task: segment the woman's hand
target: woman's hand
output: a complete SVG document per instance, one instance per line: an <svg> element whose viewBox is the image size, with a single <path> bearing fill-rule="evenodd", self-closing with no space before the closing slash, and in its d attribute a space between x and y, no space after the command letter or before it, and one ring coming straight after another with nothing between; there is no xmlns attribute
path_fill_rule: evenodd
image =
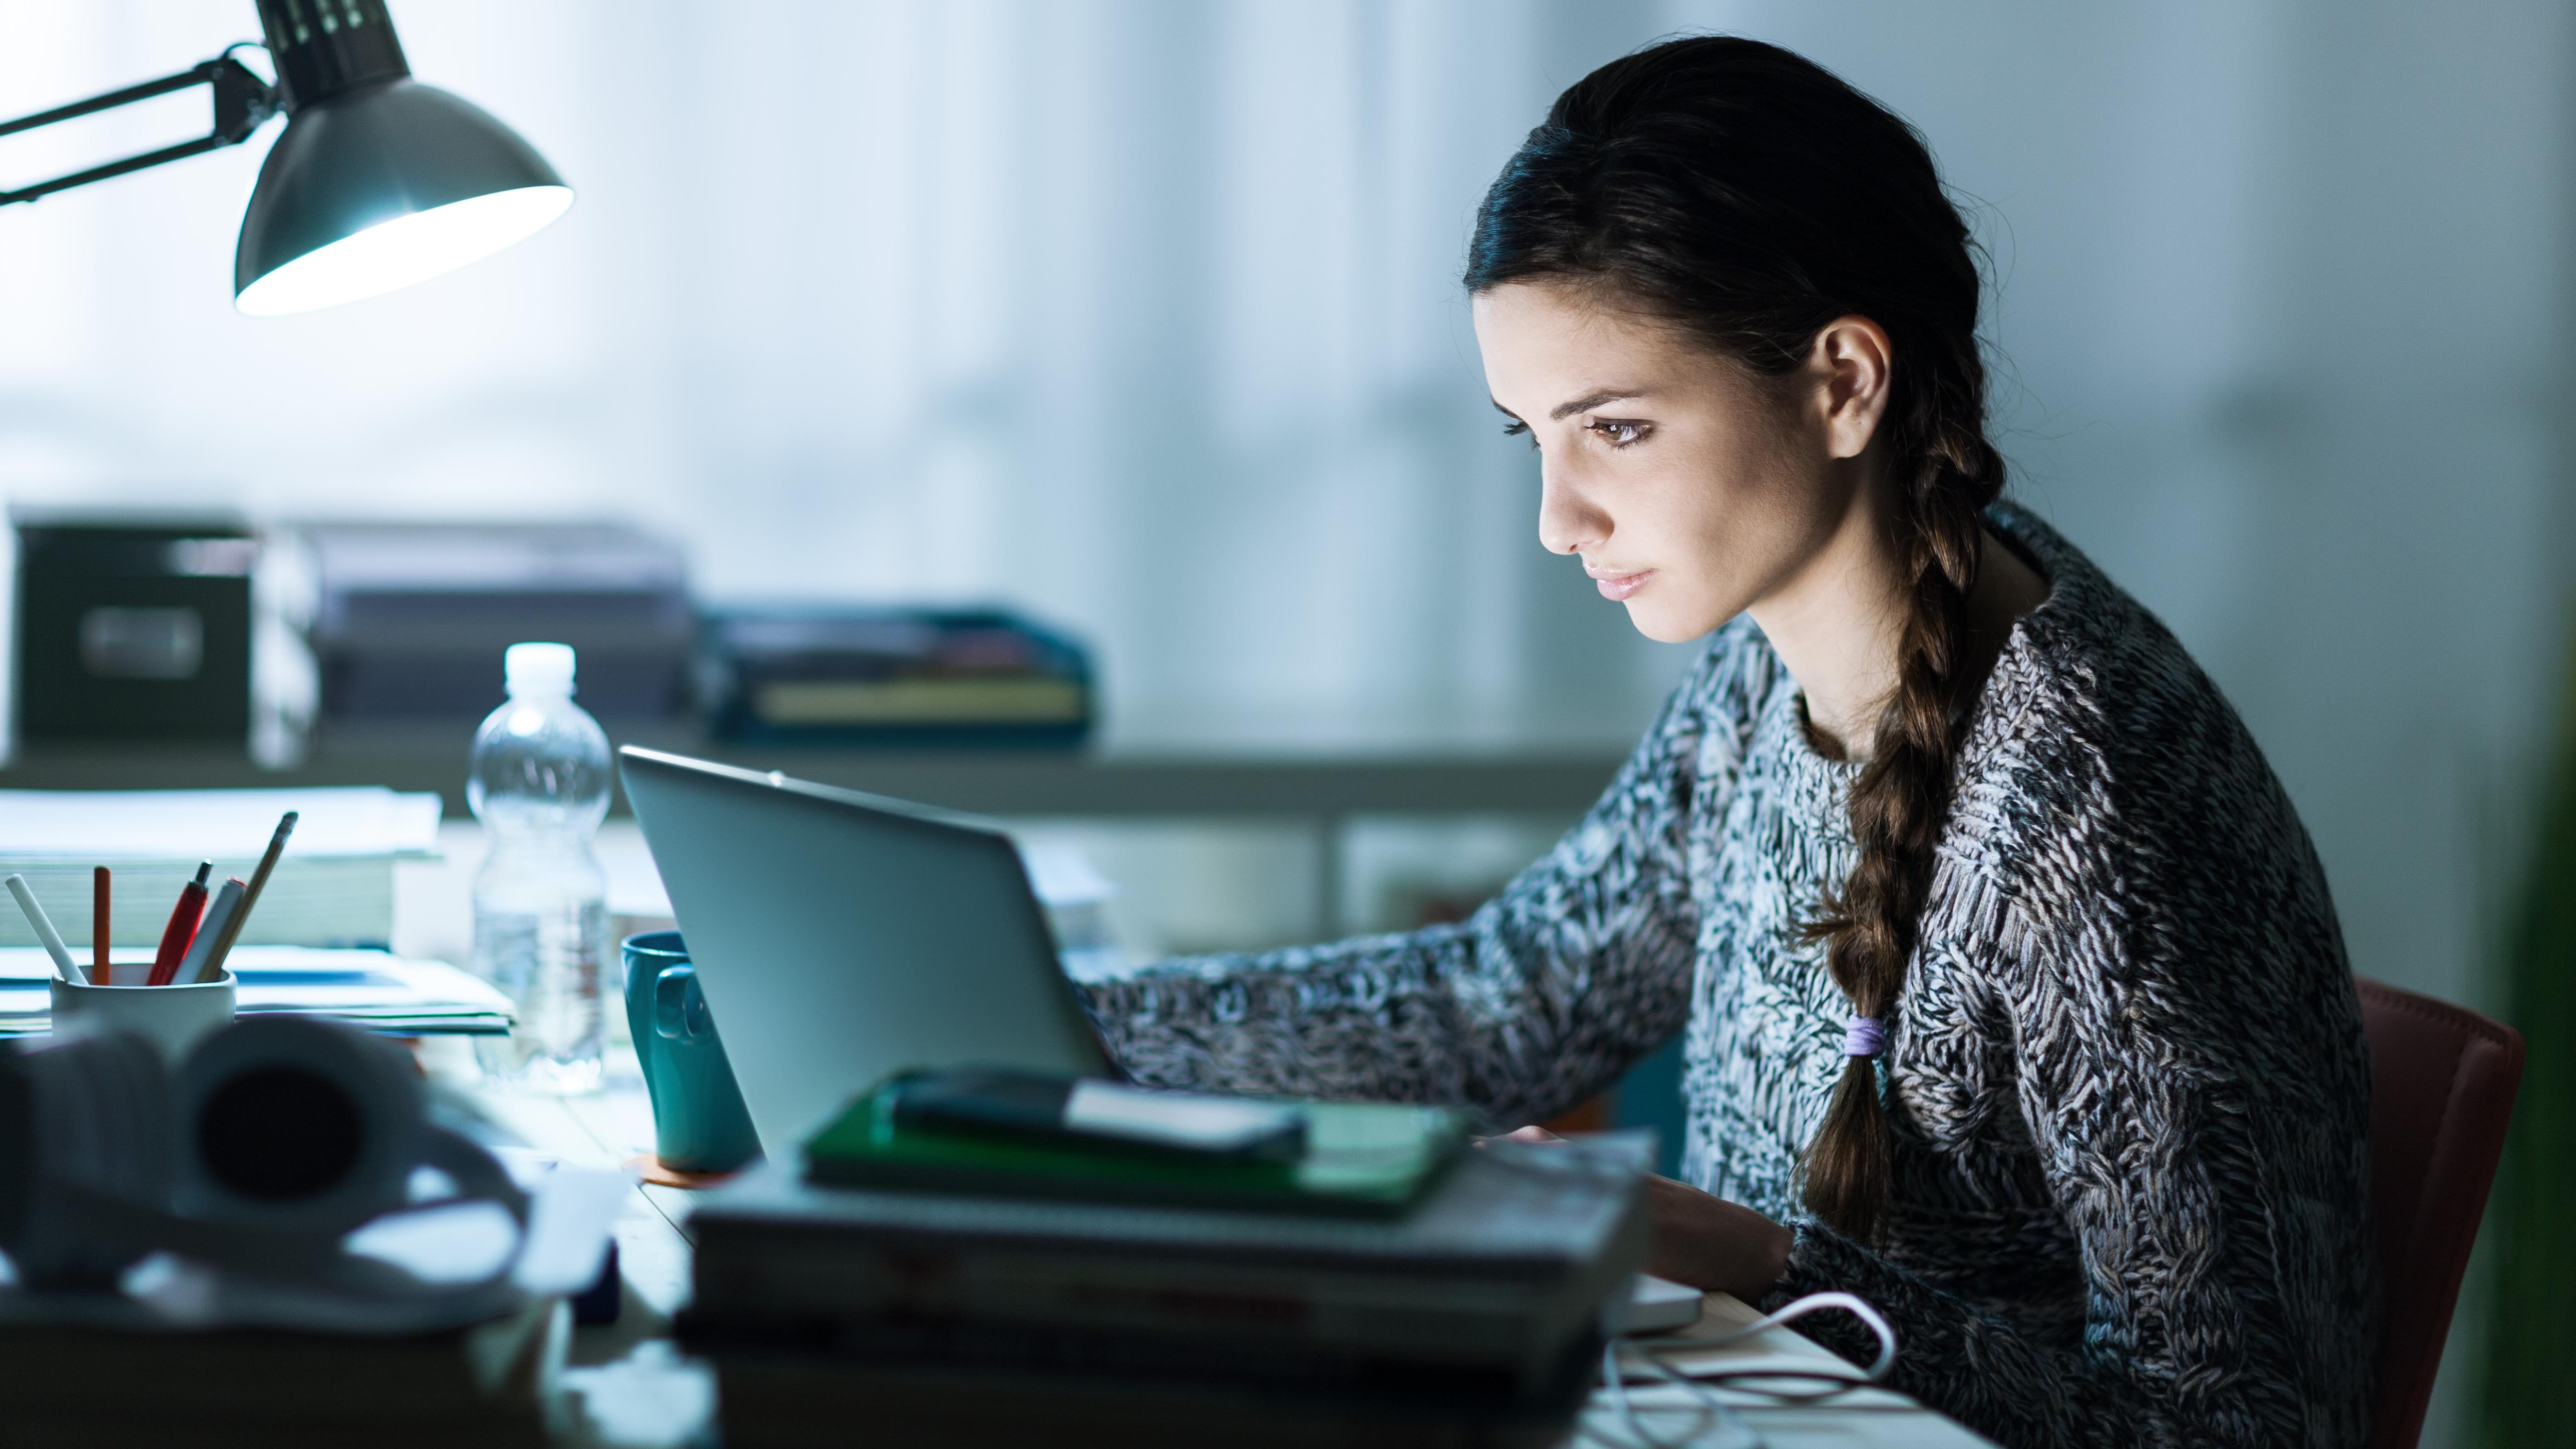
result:
<svg viewBox="0 0 2576 1449"><path fill-rule="evenodd" d="M1653 1224L1653 1237L1644 1271L1701 1290L1724 1291L1751 1305L1767 1295L1785 1272L1793 1237L1790 1229L1756 1212L1670 1178L1650 1174L1646 1183ZM1527 1126L1506 1135L1508 1141L1544 1143L1564 1140L1538 1127Z"/></svg>
<svg viewBox="0 0 2576 1449"><path fill-rule="evenodd" d="M1650 1174L1646 1186L1654 1227L1645 1272L1700 1289L1724 1291L1749 1304L1758 1303L1785 1273L1794 1236L1788 1228L1756 1212L1670 1178Z"/></svg>

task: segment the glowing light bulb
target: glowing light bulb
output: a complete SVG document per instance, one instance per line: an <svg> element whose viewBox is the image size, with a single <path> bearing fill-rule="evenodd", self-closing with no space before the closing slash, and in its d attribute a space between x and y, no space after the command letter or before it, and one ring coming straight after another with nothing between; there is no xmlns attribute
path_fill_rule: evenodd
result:
<svg viewBox="0 0 2576 1449"><path fill-rule="evenodd" d="M239 311L251 316L278 316L318 309L382 294L440 275L505 249L558 219L573 202L573 190L561 185L538 185L489 193L389 219L295 258L251 282L235 298Z"/></svg>

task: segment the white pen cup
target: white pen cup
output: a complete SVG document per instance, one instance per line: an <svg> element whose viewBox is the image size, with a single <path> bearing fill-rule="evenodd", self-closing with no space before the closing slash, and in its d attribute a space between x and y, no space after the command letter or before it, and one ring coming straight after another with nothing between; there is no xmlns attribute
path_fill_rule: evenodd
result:
<svg viewBox="0 0 2576 1449"><path fill-rule="evenodd" d="M63 1039L123 1029L150 1040L165 1062L175 1067L202 1036L233 1021L236 1003L236 980L228 969L213 982L151 986L90 985L51 977L51 1025L54 1035Z"/></svg>

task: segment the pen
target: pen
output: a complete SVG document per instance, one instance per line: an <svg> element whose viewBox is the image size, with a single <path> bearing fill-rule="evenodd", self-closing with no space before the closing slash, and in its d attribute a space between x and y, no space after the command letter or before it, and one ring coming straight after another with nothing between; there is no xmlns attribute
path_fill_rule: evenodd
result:
<svg viewBox="0 0 2576 1449"><path fill-rule="evenodd" d="M245 897L245 884L238 878L228 878L208 909L194 939L176 968L177 980L182 983L202 983L217 979L221 973L216 954L221 948L222 939L238 919Z"/></svg>
<svg viewBox="0 0 2576 1449"><path fill-rule="evenodd" d="M232 948L276 865L299 819L299 812L289 811L284 813L247 887L239 905L222 927L213 949L196 974L186 977L189 981L210 982L219 976Z"/></svg>
<svg viewBox="0 0 2576 1449"><path fill-rule="evenodd" d="M147 982L150 986L170 984L197 932L208 896L207 883L212 862L202 862L195 878L184 885L163 933Z"/></svg>
<svg viewBox="0 0 2576 1449"><path fill-rule="evenodd" d="M111 872L109 867L99 866L94 869L93 914L93 962L90 975L94 984L111 984Z"/></svg>
<svg viewBox="0 0 2576 1449"><path fill-rule="evenodd" d="M35 898L22 875L12 874L6 878L5 884L29 920L42 945L54 962L62 978L68 982L80 983L86 980L76 965L51 921Z"/></svg>

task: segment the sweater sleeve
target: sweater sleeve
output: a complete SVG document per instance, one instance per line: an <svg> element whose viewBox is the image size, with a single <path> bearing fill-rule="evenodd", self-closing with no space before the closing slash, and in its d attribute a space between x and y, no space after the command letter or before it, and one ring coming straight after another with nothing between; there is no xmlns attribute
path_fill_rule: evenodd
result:
<svg viewBox="0 0 2576 1449"><path fill-rule="evenodd" d="M1697 915L1690 883L1686 823L1718 783L1702 781L1702 735L1738 630L1717 640L1593 808L1556 846L1465 922L1314 947L1166 961L1127 977L1082 986L1085 1003L1114 1054L1136 1080L1158 1086L1345 1099L1470 1103L1500 1127L1536 1120L1585 1100L1681 1028L1687 1015Z"/></svg>
<svg viewBox="0 0 2576 1449"><path fill-rule="evenodd" d="M1853 1292L1877 1305L1901 1335L1895 1386L2013 1446L2308 1446L2347 1449L2362 1442L2375 1305L2366 1209L2367 1056L2338 941L2185 962L2139 942L2140 920L2115 908L2048 926L2021 925L2014 1052L2022 1115L2081 1268L2081 1326L2015 1318L1972 1296L1999 1285L1953 1274L1937 1279L1811 1221L1796 1224L1790 1270L1769 1302L1830 1288ZM1863 1360L1874 1347L1855 1325L1827 1330L1836 1347Z"/></svg>

